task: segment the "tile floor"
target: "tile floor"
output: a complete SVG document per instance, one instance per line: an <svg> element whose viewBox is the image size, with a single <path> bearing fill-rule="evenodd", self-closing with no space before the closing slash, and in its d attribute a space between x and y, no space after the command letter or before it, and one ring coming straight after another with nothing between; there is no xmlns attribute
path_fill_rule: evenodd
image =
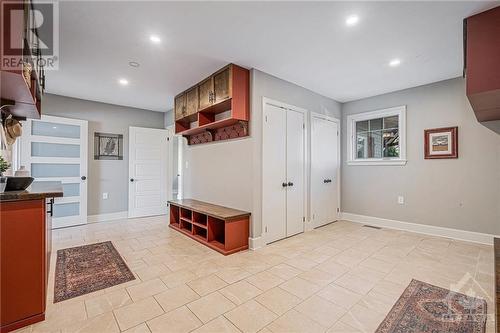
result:
<svg viewBox="0 0 500 333"><path fill-rule="evenodd" d="M488 301L487 332L494 332L493 275L493 247L392 230L365 228L358 224L342 221L270 245L256 251L247 251L225 257L168 228L165 217L149 218L113 221L54 231L48 303L45 321L24 329L20 332L285 332L340 332L345 333L374 332L412 278L484 298ZM52 303L55 259L57 249L98 242L111 240L136 276L136 280L55 304Z"/></svg>

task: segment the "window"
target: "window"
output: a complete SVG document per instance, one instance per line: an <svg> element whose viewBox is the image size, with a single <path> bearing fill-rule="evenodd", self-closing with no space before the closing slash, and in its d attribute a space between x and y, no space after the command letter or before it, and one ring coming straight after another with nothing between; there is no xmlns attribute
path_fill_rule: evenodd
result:
<svg viewBox="0 0 500 333"><path fill-rule="evenodd" d="M405 118L406 110L406 106L402 106L392 108L347 116L348 136L348 164L371 165L402 165L406 164L406 144L405 139L406 123Z"/></svg>

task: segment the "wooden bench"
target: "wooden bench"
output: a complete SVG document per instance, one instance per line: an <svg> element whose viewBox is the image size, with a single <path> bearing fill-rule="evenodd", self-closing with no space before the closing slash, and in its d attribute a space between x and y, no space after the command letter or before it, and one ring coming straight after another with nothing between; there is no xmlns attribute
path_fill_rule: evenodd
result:
<svg viewBox="0 0 500 333"><path fill-rule="evenodd" d="M208 203L192 199L170 200L170 221L169 226L174 229L219 252L225 255L248 249L249 227L249 220L251 213Z"/></svg>

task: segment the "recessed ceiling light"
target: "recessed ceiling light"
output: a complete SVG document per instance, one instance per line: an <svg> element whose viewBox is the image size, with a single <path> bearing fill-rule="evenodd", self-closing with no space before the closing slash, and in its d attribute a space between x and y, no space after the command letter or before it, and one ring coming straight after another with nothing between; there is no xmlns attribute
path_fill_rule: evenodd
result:
<svg viewBox="0 0 500 333"><path fill-rule="evenodd" d="M401 60L396 58L397 59L394 59L389 62L389 66L394 67L396 67L400 65L401 64Z"/></svg>
<svg viewBox="0 0 500 333"><path fill-rule="evenodd" d="M130 65L128 66L134 67L136 68L140 66L140 65L139 63L134 61L130 61L128 64Z"/></svg>
<svg viewBox="0 0 500 333"><path fill-rule="evenodd" d="M124 78L118 80L119 84L124 86L129 84L129 81L126 79L122 79Z"/></svg>
<svg viewBox="0 0 500 333"><path fill-rule="evenodd" d="M356 15L351 15L346 18L345 23L348 26L352 26L356 25L359 21L359 17Z"/></svg>
<svg viewBox="0 0 500 333"><path fill-rule="evenodd" d="M154 44L159 44L161 41L160 37L156 35L151 35L149 38L151 42L156 43Z"/></svg>

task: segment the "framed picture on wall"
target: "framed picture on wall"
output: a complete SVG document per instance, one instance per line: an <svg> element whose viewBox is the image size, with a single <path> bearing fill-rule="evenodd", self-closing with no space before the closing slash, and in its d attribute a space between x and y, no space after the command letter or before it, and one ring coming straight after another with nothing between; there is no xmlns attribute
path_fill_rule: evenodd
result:
<svg viewBox="0 0 500 333"><path fill-rule="evenodd" d="M424 130L424 141L425 159L437 159L458 158L458 127L448 127L444 128L429 129Z"/></svg>
<svg viewBox="0 0 500 333"><path fill-rule="evenodd" d="M102 133L94 132L94 160L123 160L123 134L116 134Z"/></svg>

